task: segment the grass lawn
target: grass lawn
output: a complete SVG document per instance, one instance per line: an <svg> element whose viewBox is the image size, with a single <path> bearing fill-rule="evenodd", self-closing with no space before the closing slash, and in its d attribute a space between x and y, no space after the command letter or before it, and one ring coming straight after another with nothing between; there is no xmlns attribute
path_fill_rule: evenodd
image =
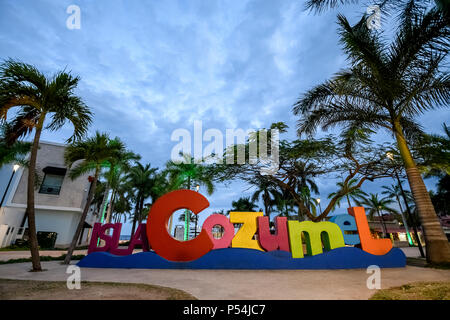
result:
<svg viewBox="0 0 450 320"><path fill-rule="evenodd" d="M181 290L165 287L155 285L139 284L111 283L107 282L81 282L81 289L77 289L69 290L66 285L66 282L41 281L27 280L14 280L0 279L0 300L99 300L196 300L195 297Z"/></svg>
<svg viewBox="0 0 450 320"><path fill-rule="evenodd" d="M370 300L450 300L450 282L419 282L404 285L403 286L380 290L371 297Z"/></svg>
<svg viewBox="0 0 450 320"><path fill-rule="evenodd" d="M30 258L20 258L16 259L12 259L4 261L0 261L0 265L2 264L19 263L30 262L33 260ZM62 255L58 257L46 256L40 256L40 261L63 261L65 258L66 254L62 254ZM71 259L72 260L80 260L86 256L84 255L73 255Z"/></svg>

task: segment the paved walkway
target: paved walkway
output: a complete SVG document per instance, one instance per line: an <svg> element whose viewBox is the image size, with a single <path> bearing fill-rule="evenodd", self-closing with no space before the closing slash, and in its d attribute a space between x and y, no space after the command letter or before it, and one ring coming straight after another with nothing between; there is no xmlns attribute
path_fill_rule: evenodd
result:
<svg viewBox="0 0 450 320"><path fill-rule="evenodd" d="M132 269L109 269L81 268L81 281L98 281L154 284L183 290L200 299L216 299L220 300L237 299L252 299L261 300L274 299L278 300L311 299L367 299L376 292L367 288L366 283L369 276L365 269L347 270L160 270ZM381 269L381 287L386 288L418 281L450 281L450 270L442 270L407 266L403 268ZM45 272L29 272L30 263L8 264L0 265L0 278L11 279L39 280L52 281L66 281L68 276L66 272L66 266L57 261L41 262Z"/></svg>
<svg viewBox="0 0 450 320"><path fill-rule="evenodd" d="M109 269L81 268L82 281L99 281L133 283L146 283L181 289L200 299L254 299L258 300L271 299L287 300L292 299L367 299L376 292L367 288L366 283L368 276L365 269L347 270L201 270L156 270L134 269ZM387 288L419 281L450 281L450 270L442 270L409 266L405 268L381 269L381 288ZM30 263L10 264L0 265L0 278L54 281L66 281L68 276L66 272L66 266L57 261L42 262L42 266L46 271L38 273L28 272L31 267ZM0 260L5 260L30 257L29 251L0 251ZM408 257L420 257L419 252L417 248L401 248ZM65 251L40 251L41 256L61 256ZM74 254L86 254L86 250L77 250Z"/></svg>

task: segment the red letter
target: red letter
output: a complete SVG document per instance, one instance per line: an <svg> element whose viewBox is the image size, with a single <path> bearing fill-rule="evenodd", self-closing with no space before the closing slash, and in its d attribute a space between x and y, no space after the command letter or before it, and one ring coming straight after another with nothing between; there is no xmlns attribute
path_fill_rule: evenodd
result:
<svg viewBox="0 0 450 320"><path fill-rule="evenodd" d="M157 254L166 259L172 261L189 261L197 259L212 250L213 244L205 230L202 230L200 234L194 239L182 242L171 237L167 231L167 224L170 217L174 211L185 208L197 214L209 206L208 200L203 196L197 192L190 190L176 190L162 196L153 204L150 210L147 221L147 237L152 248Z"/></svg>
<svg viewBox="0 0 450 320"><path fill-rule="evenodd" d="M353 207L348 209L348 213L354 217L356 222L360 240L361 248L365 251L374 255L383 255L389 252L392 248L392 243L390 239L372 239L370 231L368 224L366 215L363 207Z"/></svg>
<svg viewBox="0 0 450 320"><path fill-rule="evenodd" d="M267 251L281 250L289 252L289 242L287 228L287 217L276 217L275 224L276 234L272 235L270 232L269 221L269 216L257 217L258 225L258 232L259 236L258 239L261 246L263 248Z"/></svg>

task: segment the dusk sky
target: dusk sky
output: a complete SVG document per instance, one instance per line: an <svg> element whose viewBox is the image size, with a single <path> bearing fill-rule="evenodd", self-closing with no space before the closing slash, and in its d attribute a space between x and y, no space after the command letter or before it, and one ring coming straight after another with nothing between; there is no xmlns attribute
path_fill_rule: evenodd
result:
<svg viewBox="0 0 450 320"><path fill-rule="evenodd" d="M272 122L284 121L291 129L280 138L295 138L295 119L291 107L302 93L331 76L347 63L338 42L336 16L338 12L345 14L353 24L365 10L362 4L324 12L318 15L304 11L304 1L298 0L161 1L73 0L0 0L0 59L13 58L33 65L49 75L65 68L82 79L76 92L93 111L94 117L89 136L98 130L121 138L130 150L140 154L143 162L161 168L170 158L171 149L177 144L169 138L173 131L181 127L193 132L193 121L202 120L203 130L215 128L224 133L227 128L257 129L270 126ZM252 193L245 184L235 183L228 186L218 186L213 196L207 196L211 206L201 215L206 216L216 210L229 209L233 200ZM419 118L419 123L430 133L442 133L441 124L450 120L450 109L430 111ZM81 8L81 29L70 30L66 27L67 7L74 4ZM72 128L68 126L57 132L44 131L42 140L64 143L70 136ZM325 208L327 194L336 191L334 179L318 179L318 183ZM364 191L378 192L381 182L364 184ZM388 134L383 133L376 139L391 139ZM434 188L433 180L426 180L427 186ZM123 233L130 232L126 226Z"/></svg>

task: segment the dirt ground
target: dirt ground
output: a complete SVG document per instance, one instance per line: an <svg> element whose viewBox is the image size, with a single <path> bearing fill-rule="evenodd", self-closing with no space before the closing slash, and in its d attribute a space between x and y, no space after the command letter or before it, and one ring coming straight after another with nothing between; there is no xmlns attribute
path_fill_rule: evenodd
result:
<svg viewBox="0 0 450 320"><path fill-rule="evenodd" d="M0 300L35 300L39 299L44 300L186 300L192 300L197 298L181 290L154 285L140 284L109 283L107 282L81 282L81 288L69 290L65 282L25 280L12 280L0 279Z"/></svg>

